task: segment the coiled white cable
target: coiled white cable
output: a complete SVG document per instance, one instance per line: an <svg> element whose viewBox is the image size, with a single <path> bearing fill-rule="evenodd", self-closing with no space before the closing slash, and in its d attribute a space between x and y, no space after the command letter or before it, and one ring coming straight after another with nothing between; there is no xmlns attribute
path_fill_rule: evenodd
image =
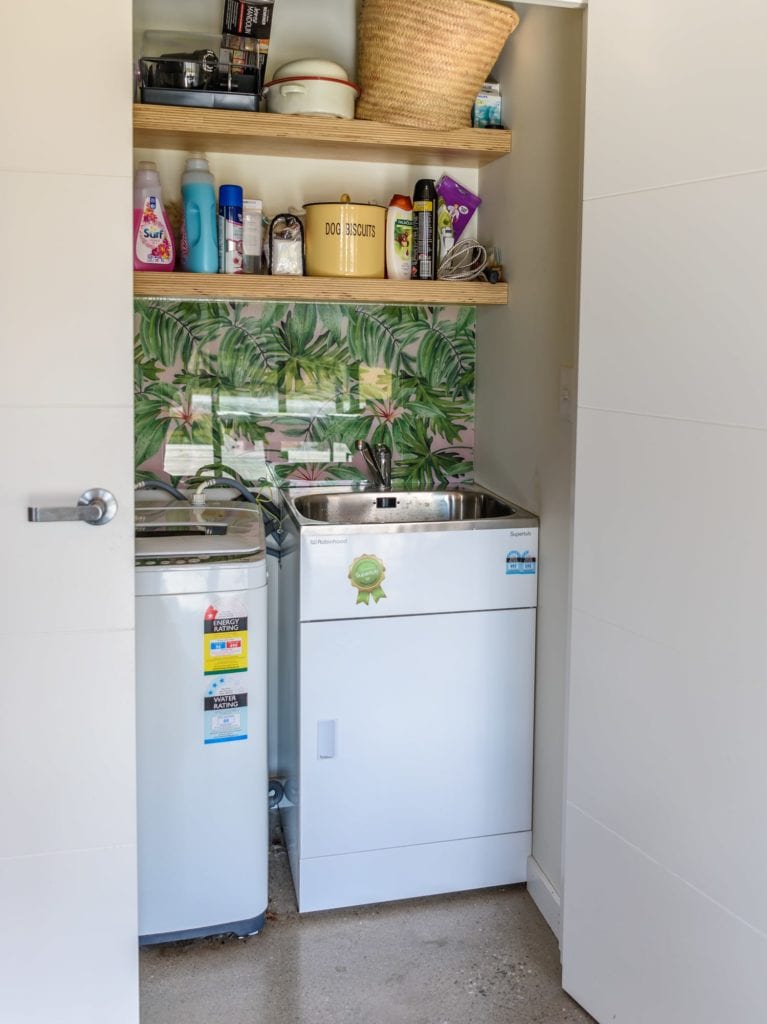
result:
<svg viewBox="0 0 767 1024"><path fill-rule="evenodd" d="M440 263L437 276L439 280L472 280L480 276L488 264L488 258L487 249L474 239L463 239L455 244L447 253Z"/></svg>

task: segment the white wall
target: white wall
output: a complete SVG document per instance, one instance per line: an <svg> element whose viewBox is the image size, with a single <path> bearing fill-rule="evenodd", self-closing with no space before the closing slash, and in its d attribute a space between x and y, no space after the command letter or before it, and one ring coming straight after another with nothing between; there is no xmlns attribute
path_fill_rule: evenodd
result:
<svg viewBox="0 0 767 1024"><path fill-rule="evenodd" d="M439 166L420 167L321 160L287 159L278 157L246 156L208 152L208 160L217 186L226 183L242 184L246 197L263 199L266 212L270 217L309 202L336 202L345 191L355 201L387 205L394 193L412 194L414 184L421 177L438 177L446 168ZM180 179L185 166L186 152L173 150L135 150L135 160L154 160L159 170L165 197L180 202ZM477 171L461 168L454 176L469 188L477 187Z"/></svg>
<svg viewBox="0 0 767 1024"><path fill-rule="evenodd" d="M131 229L130 4L122 0L105 5L94 0L43 1L33 6L6 2L0 8L0 38L10 42L5 55L6 87L0 100L0 190L4 198L0 277L2 373L0 377L0 531L0 650L0 1019L11 1024L136 1024L138 1018L136 891L132 457ZM99 528L79 523L31 524L25 520L28 504L73 506L84 489L96 486L112 489L120 505L115 521ZM87 70L70 66L67 55L81 54L88 49Z"/></svg>
<svg viewBox="0 0 767 1024"><path fill-rule="evenodd" d="M749 0L733 0L724 11L712 4L661 0L594 2L589 9L583 272L575 521L571 707L569 739L563 957L565 986L599 1021L762 1024L767 964L767 829L762 812L767 771L765 662L767 531L767 409L763 393L767 373L767 137L762 129L767 73L763 55L767 10Z"/></svg>
<svg viewBox="0 0 767 1024"><path fill-rule="evenodd" d="M285 62L306 57L329 59L342 64L352 76L356 68L356 18L357 0L276 0L267 72L274 71ZM145 29L167 29L220 34L223 6L222 0L142 0L134 0L134 55L139 56L141 52L141 39Z"/></svg>
<svg viewBox="0 0 767 1024"><path fill-rule="evenodd" d="M354 161L298 160L275 157L245 156L209 153L210 166L218 185L227 182L243 184L246 196L264 199L266 212L271 215L312 202L335 201L345 192L358 202L376 202L386 206L394 193L410 194L416 181L422 177L438 177L446 168L439 166L414 166L358 163ZM305 56L321 57L342 63L353 77L356 71L356 0L277 0L268 68L273 73L281 63ZM178 0L136 0L134 20L134 46L139 53L141 34L148 28L179 28ZM178 200L186 154L179 151L152 151L137 150L135 160L151 159L156 160L167 199ZM189 30L219 33L221 4L203 0L192 0L184 6L184 23ZM478 181L477 171L462 169L454 175L470 189L476 189Z"/></svg>
<svg viewBox="0 0 767 1024"><path fill-rule="evenodd" d="M559 415L560 368L574 366L576 343L580 176L582 13L519 4L520 23L495 71L503 87L505 120L513 130L512 155L481 171L482 224L493 226L488 238L501 245L512 285L509 308L480 310L478 329L477 425L476 460L478 479L541 515L541 546L537 657L533 845L536 874L553 888L554 904L542 907L557 931L557 900L561 885L563 766L570 551L573 424Z"/></svg>

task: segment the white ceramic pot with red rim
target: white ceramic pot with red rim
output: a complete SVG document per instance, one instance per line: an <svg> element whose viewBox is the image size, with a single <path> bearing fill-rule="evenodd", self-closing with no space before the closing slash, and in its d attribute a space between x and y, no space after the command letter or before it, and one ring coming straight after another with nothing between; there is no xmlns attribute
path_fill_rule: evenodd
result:
<svg viewBox="0 0 767 1024"><path fill-rule="evenodd" d="M356 101L360 93L359 88L349 80L347 72L342 66L331 61L316 59L301 59L282 65L277 71L274 78L264 88L267 111L272 113L323 116L354 119Z"/></svg>

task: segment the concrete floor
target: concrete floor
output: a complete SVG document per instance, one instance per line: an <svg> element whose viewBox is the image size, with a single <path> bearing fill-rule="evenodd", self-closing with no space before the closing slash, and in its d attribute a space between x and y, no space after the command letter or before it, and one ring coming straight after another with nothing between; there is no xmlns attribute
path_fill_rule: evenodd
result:
<svg viewBox="0 0 767 1024"><path fill-rule="evenodd" d="M284 847L278 830L274 831L270 869L270 919L262 934L244 941L231 938L180 943L141 951L141 1024L429 1024L584 1024L593 1020L561 991L559 955L556 941L523 887L519 886L298 916Z"/></svg>

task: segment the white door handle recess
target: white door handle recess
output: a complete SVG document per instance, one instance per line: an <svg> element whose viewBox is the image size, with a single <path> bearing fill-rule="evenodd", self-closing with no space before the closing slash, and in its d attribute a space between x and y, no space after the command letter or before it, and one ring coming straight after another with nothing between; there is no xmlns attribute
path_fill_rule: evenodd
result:
<svg viewBox="0 0 767 1024"><path fill-rule="evenodd" d="M334 720L319 720L317 726L317 755L319 759L330 759L336 757L336 730L337 722Z"/></svg>

